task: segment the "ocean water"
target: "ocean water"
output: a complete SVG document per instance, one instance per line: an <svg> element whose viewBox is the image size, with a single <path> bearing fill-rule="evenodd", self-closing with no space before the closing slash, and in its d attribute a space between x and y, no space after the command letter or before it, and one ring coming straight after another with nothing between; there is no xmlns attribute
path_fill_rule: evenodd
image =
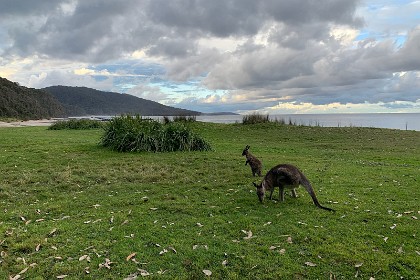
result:
<svg viewBox="0 0 420 280"><path fill-rule="evenodd" d="M329 127L365 127L384 128L404 130L413 130L420 131L420 113L370 113L368 114L292 114L270 115L270 119L284 120L287 124L292 123L298 125ZM229 123L242 122L243 115L204 115L196 117L197 121L220 123Z"/></svg>

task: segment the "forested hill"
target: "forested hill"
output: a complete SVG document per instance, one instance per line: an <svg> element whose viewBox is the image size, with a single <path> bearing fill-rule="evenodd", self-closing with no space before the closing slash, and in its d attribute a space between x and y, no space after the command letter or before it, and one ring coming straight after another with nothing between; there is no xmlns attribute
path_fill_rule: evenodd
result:
<svg viewBox="0 0 420 280"><path fill-rule="evenodd" d="M64 109L58 101L50 94L42 90L34 89L21 86L4 78L0 78L0 118L13 118L26 120L31 119L39 119L56 117L60 117L64 115Z"/></svg>
<svg viewBox="0 0 420 280"><path fill-rule="evenodd" d="M200 112L193 111L171 107L152 101L140 98L127 94L123 94L112 92L106 92L84 87L53 86L43 89L52 94L65 108L66 116L72 116L95 115L104 115L139 114L143 116L147 116L196 115L200 115Z"/></svg>

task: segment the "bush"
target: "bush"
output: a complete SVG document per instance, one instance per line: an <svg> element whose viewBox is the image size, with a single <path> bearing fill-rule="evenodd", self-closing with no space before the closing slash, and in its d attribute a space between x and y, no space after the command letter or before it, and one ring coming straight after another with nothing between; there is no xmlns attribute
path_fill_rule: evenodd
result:
<svg viewBox="0 0 420 280"><path fill-rule="evenodd" d="M243 118L242 123L245 124L252 124L265 123L269 123L270 121L269 115L264 115L257 113L252 113L254 114L245 115Z"/></svg>
<svg viewBox="0 0 420 280"><path fill-rule="evenodd" d="M168 116L164 116L163 119L163 123L166 124L170 123L171 122L182 122L186 123L195 122L196 120L196 116L174 116L172 120Z"/></svg>
<svg viewBox="0 0 420 280"><path fill-rule="evenodd" d="M100 121L96 120L84 119L70 119L68 120L58 121L51 125L48 129L51 130L61 130L68 129L81 130L104 128L104 123Z"/></svg>
<svg viewBox="0 0 420 280"><path fill-rule="evenodd" d="M105 132L101 140L101 144L114 150L122 152L146 151L153 152L188 151L202 151L211 150L210 144L179 122L171 122L164 124L154 120L148 119L143 119L138 115L134 117L128 115L119 117L112 119L105 128Z"/></svg>
<svg viewBox="0 0 420 280"><path fill-rule="evenodd" d="M196 116L174 116L173 119L174 122L195 122L196 120Z"/></svg>

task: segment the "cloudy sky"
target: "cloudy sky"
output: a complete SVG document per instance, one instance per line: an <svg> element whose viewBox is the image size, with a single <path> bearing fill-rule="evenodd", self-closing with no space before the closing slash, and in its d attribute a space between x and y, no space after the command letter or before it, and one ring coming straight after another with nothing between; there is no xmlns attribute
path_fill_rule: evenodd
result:
<svg viewBox="0 0 420 280"><path fill-rule="evenodd" d="M53 85L84 86L96 89L130 94L173 106L205 112L229 111L240 113L259 112L272 114L293 113L407 112L420 112L420 0L414 0L292 0L95 0L0 0L0 76L28 87L41 88Z"/></svg>

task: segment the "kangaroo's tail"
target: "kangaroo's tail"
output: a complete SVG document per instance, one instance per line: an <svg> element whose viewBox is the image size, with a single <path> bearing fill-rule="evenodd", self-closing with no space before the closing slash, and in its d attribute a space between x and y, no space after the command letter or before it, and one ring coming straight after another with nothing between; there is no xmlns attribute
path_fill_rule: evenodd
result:
<svg viewBox="0 0 420 280"><path fill-rule="evenodd" d="M334 212L336 210L329 208L325 207L320 204L317 198L314 190L308 179L304 176L304 174L300 172L301 178L301 182L300 182L303 187L305 187L305 188L310 195L314 203L317 207L328 211L332 211Z"/></svg>

